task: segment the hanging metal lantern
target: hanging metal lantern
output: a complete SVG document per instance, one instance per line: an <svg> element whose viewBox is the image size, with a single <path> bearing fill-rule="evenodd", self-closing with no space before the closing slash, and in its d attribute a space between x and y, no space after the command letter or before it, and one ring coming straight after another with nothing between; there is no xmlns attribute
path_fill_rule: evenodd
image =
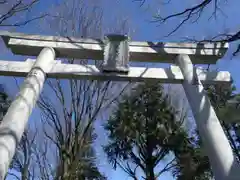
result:
<svg viewBox="0 0 240 180"><path fill-rule="evenodd" d="M105 72L110 72L127 73L129 70L129 40L128 36L122 35L118 35L112 34L104 37L104 61L102 69Z"/></svg>

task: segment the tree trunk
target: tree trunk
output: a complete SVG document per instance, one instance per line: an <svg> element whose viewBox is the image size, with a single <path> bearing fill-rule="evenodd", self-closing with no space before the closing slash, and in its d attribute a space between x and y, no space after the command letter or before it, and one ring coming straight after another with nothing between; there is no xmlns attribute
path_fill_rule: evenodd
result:
<svg viewBox="0 0 240 180"><path fill-rule="evenodd" d="M21 180L27 180L31 177L28 176L30 176L29 172L28 168L29 170L30 163L30 159L28 159L26 163L25 162L21 171ZM25 155L25 157L28 157L28 155Z"/></svg>
<svg viewBox="0 0 240 180"><path fill-rule="evenodd" d="M147 152L146 167L146 176L147 180L155 180L154 169L153 157L152 156L153 148L151 144L151 137L147 136L147 143L146 141L147 147ZM148 126L146 129L148 130Z"/></svg>
<svg viewBox="0 0 240 180"><path fill-rule="evenodd" d="M152 165L153 164L148 164L146 168L146 176L147 180L155 180L154 169Z"/></svg>
<svg viewBox="0 0 240 180"><path fill-rule="evenodd" d="M22 174L22 180L28 180L28 169L24 168Z"/></svg>

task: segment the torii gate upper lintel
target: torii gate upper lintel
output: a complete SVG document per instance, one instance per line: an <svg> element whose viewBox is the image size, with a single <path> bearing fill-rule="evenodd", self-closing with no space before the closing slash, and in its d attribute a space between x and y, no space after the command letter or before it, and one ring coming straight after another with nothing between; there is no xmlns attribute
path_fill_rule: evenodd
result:
<svg viewBox="0 0 240 180"><path fill-rule="evenodd" d="M18 96L12 103L0 126L0 179L4 178L8 170L9 165L14 154L16 147L20 140L32 109L36 102L41 91L46 77L69 78L85 78L101 80L133 81L150 80L154 80L166 83L181 83L183 86L194 116L201 137L212 167L214 175L217 180L237 180L240 176L240 169L227 138L203 88L202 83L227 83L231 82L231 75L227 72L207 72L199 68L194 68L193 64L215 64L217 60L223 56L228 48L228 43L164 43L142 42L136 42L120 37L119 43L115 38L114 42L109 37L107 41L92 39L83 39L64 37L29 35L18 33L2 32L0 34L6 45L13 53L22 55L37 56L37 60L28 60L24 62L0 61L0 75L11 76L15 75L24 77L27 76L21 88ZM99 60L103 60L106 65L103 70L110 70L111 73L100 70L95 66L90 65L84 66L76 64L63 64L58 61L54 61L56 57L63 58L92 59ZM174 63L178 64L166 69L160 68L142 68L132 67L128 68L128 60L136 61Z"/></svg>
<svg viewBox="0 0 240 180"><path fill-rule="evenodd" d="M7 31L0 31L0 35L4 41L7 47L9 47L14 54L33 56L38 56L41 50L45 47L51 47L55 49L57 57L62 58L90 59L99 60L103 60L103 56L104 44L103 40L97 39L88 39L69 37L50 36L34 35L30 35L19 33L11 33ZM173 43L151 42L147 41L145 42L133 41L129 41L129 60L132 61L157 62L166 63L175 63L175 57L179 54L185 54L189 55L193 64L215 64L220 58L224 56L229 47L228 43L219 43L221 42L213 43Z"/></svg>

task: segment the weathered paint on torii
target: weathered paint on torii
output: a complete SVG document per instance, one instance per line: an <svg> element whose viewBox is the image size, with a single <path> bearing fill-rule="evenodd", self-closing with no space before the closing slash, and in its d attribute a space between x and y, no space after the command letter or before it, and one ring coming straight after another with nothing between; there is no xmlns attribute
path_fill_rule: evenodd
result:
<svg viewBox="0 0 240 180"><path fill-rule="evenodd" d="M176 63L177 65L165 69L161 68L144 68L130 67L128 74L112 73L105 73L101 71L95 66L88 65L86 66L74 64L62 64L61 61L55 61L56 57L63 58L65 57L83 59L83 58L100 60L103 59L103 54L104 44L102 40L86 39L80 39L68 37L41 36L16 33L2 32L1 35L7 46L11 49L13 53L23 55L38 56L36 60L28 60L24 62L0 61L0 75L9 76L27 76L22 86L18 95L11 105L0 126L0 179L3 179L7 172L11 160L15 152L16 147L20 140L29 117L41 91L46 77L57 78L65 78L69 79L74 78L78 79L82 78L102 80L133 81L155 80L165 83L181 83L183 86L190 105L192 109L200 135L202 139L214 173L216 180L232 180L239 179L240 175L239 171L240 169L227 138L203 88L202 83L230 83L231 79L229 72L207 72L199 68L194 68L193 64L213 64L224 55L228 48L228 44L218 43L202 43L198 44L190 43L164 43L142 42L129 42L129 52L130 60L151 62L159 62Z"/></svg>

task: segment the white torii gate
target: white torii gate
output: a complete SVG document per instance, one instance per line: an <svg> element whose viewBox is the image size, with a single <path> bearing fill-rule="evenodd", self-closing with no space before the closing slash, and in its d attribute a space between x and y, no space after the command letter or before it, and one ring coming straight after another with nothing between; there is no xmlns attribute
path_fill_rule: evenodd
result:
<svg viewBox="0 0 240 180"><path fill-rule="evenodd" d="M106 45L106 41L94 39L81 39L66 37L43 36L4 32L0 32L1 36L5 42L6 46L9 47L14 54L33 56L37 56L37 60L31 59L24 61L0 61L0 75L7 76L15 76L26 77L15 100L12 103L2 121L0 125L0 180L4 179L17 146L20 141L29 117L41 91L46 77L53 78L79 79L83 78L100 80L133 81L155 80L165 83L181 83L183 86L194 116L198 129L211 164L214 175L216 180L235 180L240 179L240 167L234 155L227 138L204 90L202 84L217 83L230 83L231 77L228 72L208 72L200 68L195 68L192 64L215 64L217 60L223 56L228 48L228 44L216 43L201 43L197 44L189 43L164 43L142 42L126 42L126 38L121 40L120 44L114 45L120 47L121 51L126 51L128 54L121 58L122 62L115 63L116 69L109 72L105 72L92 65L64 64L54 59L57 57L62 58L66 57L70 58L104 60L111 59L109 53L113 52L110 44L116 42L116 39L108 39L111 43ZM133 61L160 62L174 63L177 64L165 69L161 68L148 68L132 67L128 68L128 59ZM121 68L124 64L124 74Z"/></svg>

